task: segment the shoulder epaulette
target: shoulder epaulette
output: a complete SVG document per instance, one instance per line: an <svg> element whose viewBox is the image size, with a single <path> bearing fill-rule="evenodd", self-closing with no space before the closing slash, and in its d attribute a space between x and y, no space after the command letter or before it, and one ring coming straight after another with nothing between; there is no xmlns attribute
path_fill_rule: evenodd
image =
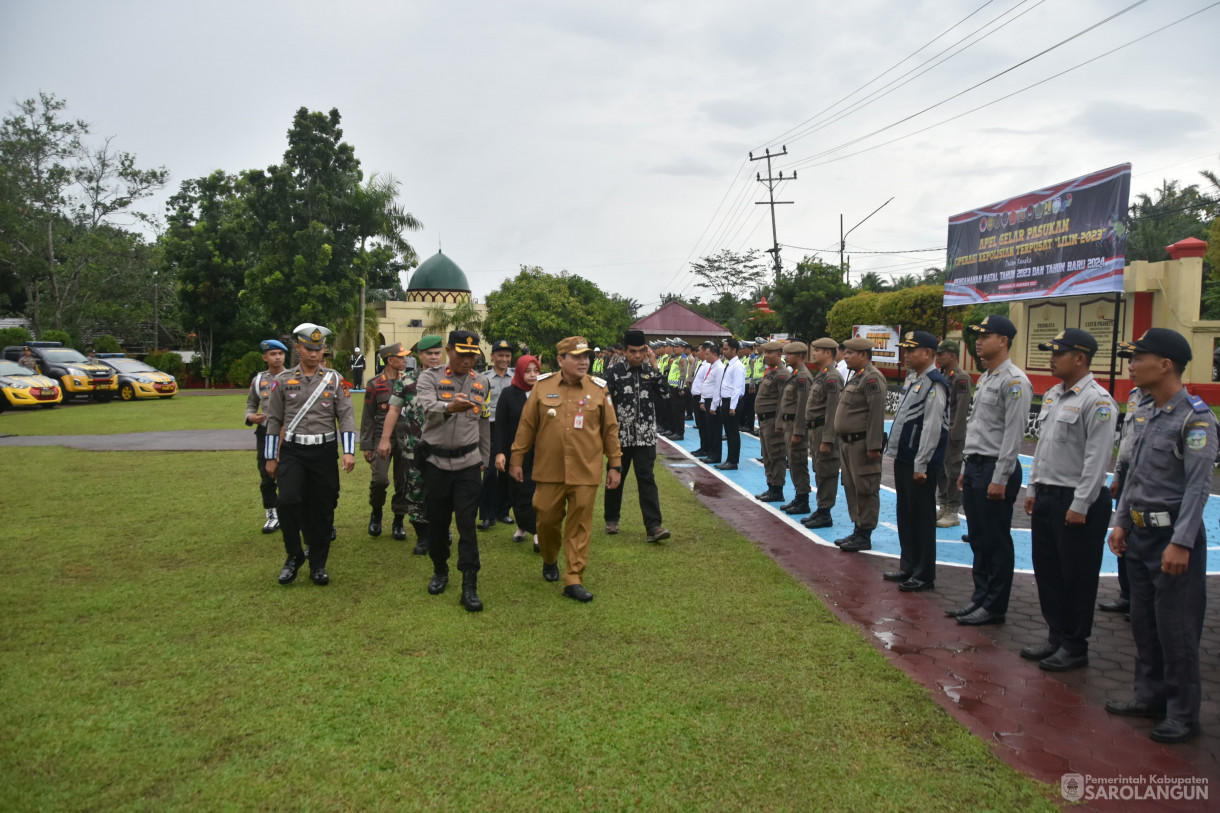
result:
<svg viewBox="0 0 1220 813"><path fill-rule="evenodd" d="M604 388L607 382L605 380L595 376L589 376L590 380L595 384L600 387Z"/></svg>
<svg viewBox="0 0 1220 813"><path fill-rule="evenodd" d="M535 382L540 382L549 378L555 374L553 372L549 372L544 374L539 375Z"/></svg>
<svg viewBox="0 0 1220 813"><path fill-rule="evenodd" d="M1210 411L1210 408L1206 402L1200 397L1196 395L1189 395L1188 399L1193 409L1197 413L1205 413Z"/></svg>

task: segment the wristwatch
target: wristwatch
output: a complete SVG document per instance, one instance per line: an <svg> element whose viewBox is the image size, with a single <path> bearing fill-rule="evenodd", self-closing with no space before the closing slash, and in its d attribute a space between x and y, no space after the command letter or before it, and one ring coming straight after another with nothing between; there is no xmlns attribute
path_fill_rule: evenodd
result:
<svg viewBox="0 0 1220 813"><path fill-rule="evenodd" d="M609 465L608 470L618 471L621 475L623 468L620 464L620 466L610 466Z"/></svg>

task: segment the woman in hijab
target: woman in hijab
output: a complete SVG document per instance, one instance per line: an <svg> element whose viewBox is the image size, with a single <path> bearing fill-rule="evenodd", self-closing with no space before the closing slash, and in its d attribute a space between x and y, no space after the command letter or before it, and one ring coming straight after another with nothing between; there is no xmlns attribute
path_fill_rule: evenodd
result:
<svg viewBox="0 0 1220 813"><path fill-rule="evenodd" d="M540 374L540 361L532 355L522 355L517 361L511 385L501 392L496 409L496 425L500 430L497 434L498 446L495 450L495 466L501 473L505 471L525 403ZM536 516L532 503L535 487L532 477L533 450L525 456L523 463L524 478L521 484L509 477L509 492L517 527L513 537L513 542L520 542L528 535L533 535L534 551L538 552Z"/></svg>

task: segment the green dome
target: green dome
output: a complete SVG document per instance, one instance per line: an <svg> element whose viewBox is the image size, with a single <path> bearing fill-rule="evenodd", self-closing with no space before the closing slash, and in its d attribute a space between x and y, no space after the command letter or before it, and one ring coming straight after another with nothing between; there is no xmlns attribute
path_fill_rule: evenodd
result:
<svg viewBox="0 0 1220 813"><path fill-rule="evenodd" d="M466 276L459 266L438 250L437 254L420 264L411 277L408 290L430 290L463 291L467 292L471 290Z"/></svg>

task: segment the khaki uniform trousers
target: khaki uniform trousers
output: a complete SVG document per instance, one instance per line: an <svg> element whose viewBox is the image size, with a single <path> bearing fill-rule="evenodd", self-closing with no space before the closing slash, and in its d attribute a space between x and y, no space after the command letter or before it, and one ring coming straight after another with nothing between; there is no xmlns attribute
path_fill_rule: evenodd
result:
<svg viewBox="0 0 1220 813"><path fill-rule="evenodd" d="M566 565L564 580L566 586L580 584L588 559L594 502L600 485L571 485L564 483L537 482L532 504L536 511L539 549L545 564L556 563L562 543Z"/></svg>
<svg viewBox="0 0 1220 813"><path fill-rule="evenodd" d="M869 531L877 527L879 514L879 494L882 476L882 461L880 457L875 461L869 461L865 441L861 440L854 442L840 442L840 451L844 489L847 500L850 519L863 531Z"/></svg>
<svg viewBox="0 0 1220 813"><path fill-rule="evenodd" d="M815 478L817 506L818 510L830 511L837 502L838 482L840 471L840 463L838 451L824 454L814 448L813 453L813 469Z"/></svg>
<svg viewBox="0 0 1220 813"><path fill-rule="evenodd" d="M808 494L811 490L809 467L809 450L807 429L801 424L785 422L784 428L785 432L784 437L786 445L787 457L790 476L798 496ZM799 425L804 433L799 442L794 442L792 431Z"/></svg>
<svg viewBox="0 0 1220 813"><path fill-rule="evenodd" d="M785 442L783 435L775 433L777 419L773 417L760 421L759 427L759 438L767 486L782 490L786 479L787 464Z"/></svg>
<svg viewBox="0 0 1220 813"><path fill-rule="evenodd" d="M938 500L942 509L955 513L959 513L962 505L961 493L957 486L957 479L962 470L964 441L949 442L946 450L945 463L938 478Z"/></svg>

